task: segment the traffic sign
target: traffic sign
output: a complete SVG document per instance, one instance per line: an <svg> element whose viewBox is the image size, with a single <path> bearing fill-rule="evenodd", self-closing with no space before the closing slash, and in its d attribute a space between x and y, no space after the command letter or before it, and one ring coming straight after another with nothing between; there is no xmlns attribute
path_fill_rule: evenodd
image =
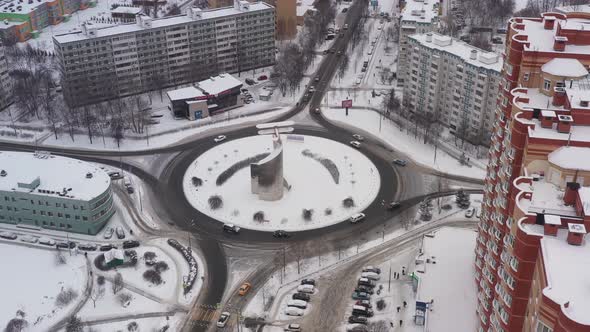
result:
<svg viewBox="0 0 590 332"><path fill-rule="evenodd" d="M342 108L351 108L352 106L352 100L343 100L342 103Z"/></svg>

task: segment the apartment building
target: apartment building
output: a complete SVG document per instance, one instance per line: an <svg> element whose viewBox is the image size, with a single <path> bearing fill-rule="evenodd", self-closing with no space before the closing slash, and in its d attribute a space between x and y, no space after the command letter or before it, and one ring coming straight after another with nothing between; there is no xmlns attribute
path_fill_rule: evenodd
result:
<svg viewBox="0 0 590 332"><path fill-rule="evenodd" d="M478 331L517 332L590 331L590 290L587 286L590 275L588 260L590 249L586 233L590 228L590 186L590 79L588 71L590 62L590 13L571 12L567 14L545 13L540 18L513 18L509 20L504 63L491 146L476 248L475 275L478 291L478 304L476 310L480 320Z"/></svg>
<svg viewBox="0 0 590 332"><path fill-rule="evenodd" d="M115 212L113 204L110 179L106 172L96 166L81 161L40 152L35 153L13 152L1 151L0 157L0 223L5 223L25 226L31 228L60 230L85 234L97 234Z"/></svg>
<svg viewBox="0 0 590 332"><path fill-rule="evenodd" d="M438 0L408 0L404 2L399 19L399 51L397 69L397 80L398 86L404 86L407 73L408 59L411 53L408 44L408 36L416 34L422 34L438 30L439 14L439 8L440 4Z"/></svg>
<svg viewBox="0 0 590 332"><path fill-rule="evenodd" d="M103 28L98 28L87 22L81 32L53 36L55 51L58 57L63 79L62 84L66 100L71 106L101 101L201 80L224 72L235 73L272 65L276 59L274 42L275 28L274 7L262 2L254 3L239 1L232 7L207 10L191 8L183 15L155 19L142 15L138 16L136 24L127 24Z"/></svg>
<svg viewBox="0 0 590 332"><path fill-rule="evenodd" d="M488 144L494 121L494 116L502 66L502 61L498 54L481 50L456 39L436 33L431 32L424 34L420 34L408 36L407 48L411 55L407 60L407 74L403 91L403 101L407 110L415 115L442 123L449 128L451 133L465 138L475 144Z"/></svg>
<svg viewBox="0 0 590 332"><path fill-rule="evenodd" d="M12 103L12 80L9 74L9 69L4 47L0 43L0 111Z"/></svg>

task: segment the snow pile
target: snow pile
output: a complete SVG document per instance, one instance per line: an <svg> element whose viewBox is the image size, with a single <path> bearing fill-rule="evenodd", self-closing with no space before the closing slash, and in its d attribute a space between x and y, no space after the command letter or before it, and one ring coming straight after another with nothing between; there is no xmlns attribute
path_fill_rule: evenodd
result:
<svg viewBox="0 0 590 332"><path fill-rule="evenodd" d="M177 241L173 239L168 239L168 244L180 252L186 260L189 265L190 270L188 275L184 281L183 285L185 294L190 291L196 279L197 275L197 263L195 259L192 255L192 253L190 249L183 246Z"/></svg>

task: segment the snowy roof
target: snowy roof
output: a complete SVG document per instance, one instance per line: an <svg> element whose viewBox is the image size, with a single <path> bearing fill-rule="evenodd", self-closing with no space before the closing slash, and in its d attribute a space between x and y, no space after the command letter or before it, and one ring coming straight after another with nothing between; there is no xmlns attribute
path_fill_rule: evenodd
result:
<svg viewBox="0 0 590 332"><path fill-rule="evenodd" d="M554 11L559 13L563 13L582 12L590 12L590 5L586 4L585 5L565 6L563 6L555 7Z"/></svg>
<svg viewBox="0 0 590 332"><path fill-rule="evenodd" d="M541 69L545 73L557 76L574 77L582 77L588 75L588 72L584 66L579 60L572 58L554 58L548 62L543 65Z"/></svg>
<svg viewBox="0 0 590 332"><path fill-rule="evenodd" d="M108 263L116 259L117 260L124 260L124 254L123 250L117 249L112 249L104 253L105 261L105 263Z"/></svg>
<svg viewBox="0 0 590 332"><path fill-rule="evenodd" d="M544 220L546 224L555 225L561 225L561 217L556 215L547 214L544 216Z"/></svg>
<svg viewBox="0 0 590 332"><path fill-rule="evenodd" d="M61 44L95 38L106 37L152 29L153 28L167 27L177 25L182 25L194 22L228 16L250 13L265 10L272 9L273 7L263 2L256 2L249 5L249 11L241 11L233 7L227 7L203 10L200 11L201 18L197 19L193 19L187 15L182 15L160 18L151 20L151 28L142 27L136 23L122 24L114 26L100 28L96 29L96 37L90 37L81 32L76 32L53 36L55 41Z"/></svg>
<svg viewBox="0 0 590 332"><path fill-rule="evenodd" d="M590 126L582 126L572 125L570 129L570 133L561 133L556 130L556 126L555 122L551 128L543 128L538 120L533 119L529 121L534 124L535 124L534 128L528 127L528 133L529 137L534 138L541 138L546 139L561 140L565 141L569 140L573 142L590 142Z"/></svg>
<svg viewBox="0 0 590 332"><path fill-rule="evenodd" d="M528 99L528 102L518 101L514 103L517 106L522 109L536 109L534 108L545 110L564 110L564 106L556 106L552 105L552 97L544 94L537 88L517 88L521 90L525 89L524 93L520 91L512 93L516 97L523 97Z"/></svg>
<svg viewBox="0 0 590 332"><path fill-rule="evenodd" d="M546 178L541 178L537 181L532 181L531 192L532 190L532 197L528 199L522 196L518 202L519 207L526 213L543 213L564 216L574 217L578 216L574 207L566 205L561 197L563 196L563 192L559 187L552 183L546 182Z"/></svg>
<svg viewBox="0 0 590 332"><path fill-rule="evenodd" d="M525 45L525 51L546 52L554 53L555 52L553 48L556 31L559 25L565 26L569 28L574 28L574 27L582 29L585 24L590 24L590 20L579 19L557 20L552 30L548 30L544 28L544 23L536 20L524 19L523 18L524 30L513 35L512 38L515 39L517 35L524 35L528 36L527 41L529 45ZM564 51L558 53L585 54L590 53L590 45L579 45L567 44Z"/></svg>
<svg viewBox="0 0 590 332"><path fill-rule="evenodd" d="M201 91L194 87L190 86L191 87L187 87L179 89L168 91L167 94L169 98L171 101L178 100L182 100L194 98L204 95Z"/></svg>
<svg viewBox="0 0 590 332"><path fill-rule="evenodd" d="M477 67L481 67L493 70L500 73L503 63L498 54L491 52L487 52L478 48L476 48L460 40L432 32L433 33L425 34L415 34L408 37L408 38L417 42L422 46L431 49L436 49L458 57L463 61ZM477 51L477 55L476 59L470 59L473 50ZM428 43L427 39L429 34L432 36L432 41Z"/></svg>
<svg viewBox="0 0 590 332"><path fill-rule="evenodd" d="M590 148L584 147L564 146L555 150L548 155L549 162L555 165L565 169L575 170L590 171Z"/></svg>
<svg viewBox="0 0 590 332"><path fill-rule="evenodd" d="M585 226L583 224L569 223L568 226L568 230L570 233L587 234Z"/></svg>
<svg viewBox="0 0 590 332"><path fill-rule="evenodd" d="M578 194L580 198L582 205L583 211L586 216L590 215L590 187L582 187L578 189Z"/></svg>
<svg viewBox="0 0 590 332"><path fill-rule="evenodd" d="M401 18L402 24L405 22L430 23L438 17L438 1L434 0L407 0L404 8L401 14Z"/></svg>
<svg viewBox="0 0 590 332"><path fill-rule="evenodd" d="M579 109L583 109L590 110L590 104L585 106L581 102L590 102L590 90L575 88L567 88L566 93L570 104L572 108Z"/></svg>
<svg viewBox="0 0 590 332"><path fill-rule="evenodd" d="M38 7L44 4L54 0L34 0L29 3L29 1L24 1L20 2L17 0L4 0L0 2L0 12L10 14L27 14L34 10Z"/></svg>
<svg viewBox="0 0 590 332"><path fill-rule="evenodd" d="M571 320L584 325L590 325L590 285L590 245L585 241L579 246L569 245L566 240L568 231L565 229L559 229L557 237L549 236L544 236L541 240L541 250L547 278L547 286L543 290L543 294L553 301L560 305L563 313ZM567 308L563 305L570 302Z"/></svg>
<svg viewBox="0 0 590 332"><path fill-rule="evenodd" d="M557 116L555 111L549 110L542 110L541 113L542 116L545 117L555 117Z"/></svg>
<svg viewBox="0 0 590 332"><path fill-rule="evenodd" d="M235 78L230 74L224 73L199 82L197 83L197 87L202 91L208 94L216 95L222 92L242 85L242 82Z"/></svg>
<svg viewBox="0 0 590 332"><path fill-rule="evenodd" d="M142 9L138 7L130 7L124 6L120 6L116 8L111 10L111 13L131 14L137 14L141 13Z"/></svg>
<svg viewBox="0 0 590 332"><path fill-rule="evenodd" d="M110 179L105 171L91 164L79 160L52 155L48 153L2 152L0 154L0 169L6 172L6 176L0 176L0 190L31 193L37 195L58 197L63 199L90 200L105 192L110 187ZM91 177L87 177L90 173ZM64 195L64 187L66 190Z"/></svg>

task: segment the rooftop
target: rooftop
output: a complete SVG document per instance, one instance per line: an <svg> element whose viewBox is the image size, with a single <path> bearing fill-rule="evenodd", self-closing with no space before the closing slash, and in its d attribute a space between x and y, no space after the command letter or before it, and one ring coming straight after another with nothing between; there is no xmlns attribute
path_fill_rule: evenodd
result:
<svg viewBox="0 0 590 332"><path fill-rule="evenodd" d="M204 92L208 94L216 95L222 92L242 85L242 82L235 78L230 74L224 73L199 82L197 83L197 87Z"/></svg>
<svg viewBox="0 0 590 332"><path fill-rule="evenodd" d="M174 90L167 91L167 94L170 100L181 100L199 97L204 95L201 91L194 87L190 86L191 87L187 87Z"/></svg>
<svg viewBox="0 0 590 332"><path fill-rule="evenodd" d="M557 124L554 122L551 128L542 128L540 120L535 119L530 120L530 123L535 124L534 128L528 127L528 136L532 138L538 138L558 140L568 141L585 142L590 142L590 126L579 126L575 124L571 126L570 133L561 133L557 131Z"/></svg>
<svg viewBox="0 0 590 332"><path fill-rule="evenodd" d="M487 52L481 49L472 46L458 39L453 38L432 32L432 41L428 41L429 37L429 34L415 34L408 37L414 40L423 46L432 49L436 49L460 57L465 62L477 67L480 67L493 70L499 73L502 68L503 62L497 53ZM472 51L477 51L476 59L471 59Z"/></svg>
<svg viewBox="0 0 590 332"><path fill-rule="evenodd" d="M590 148L582 147L564 146L555 150L548 155L549 162L555 165L565 169L575 170L590 171Z"/></svg>
<svg viewBox="0 0 590 332"><path fill-rule="evenodd" d="M38 7L52 0L3 0L0 3L0 12L4 13L15 14L27 14L34 10Z"/></svg>
<svg viewBox="0 0 590 332"><path fill-rule="evenodd" d="M542 71L549 74L557 76L574 77L583 77L589 74L584 65L578 60L573 58L554 58L542 66Z"/></svg>
<svg viewBox="0 0 590 332"><path fill-rule="evenodd" d="M527 19L523 19L524 29L522 32L515 34L512 38L514 39L516 34L528 35L529 46L525 46L525 51L529 51L548 52L552 53L557 52L553 50L554 42L554 38L556 34L557 27L561 24L562 26L581 28L586 24L590 24L590 21L582 19L573 19L563 20L557 19L553 29L549 30L544 28L544 24L542 21L538 21ZM580 45L566 44L564 51L558 52L561 53L582 54L586 54L590 53L590 45Z"/></svg>
<svg viewBox="0 0 590 332"><path fill-rule="evenodd" d="M137 14L141 13L142 9L139 7L117 6L119 7L116 8L111 10L111 13L132 14Z"/></svg>
<svg viewBox="0 0 590 332"><path fill-rule="evenodd" d="M586 4L587 5L562 6L554 8L556 12L563 13L582 12L590 12L590 5Z"/></svg>
<svg viewBox="0 0 590 332"><path fill-rule="evenodd" d="M552 214L558 216L568 216L572 217L577 216L574 206L566 206L563 200L564 191L554 184L546 181L546 177L538 177L538 181L532 181L528 188L526 188L527 184L521 183L518 188L532 191L532 195L529 199L525 196L521 195L517 203L523 212L528 213L543 213Z"/></svg>
<svg viewBox="0 0 590 332"><path fill-rule="evenodd" d="M438 17L438 1L432 0L407 0L404 8L401 14L402 26L404 22L430 23Z"/></svg>
<svg viewBox="0 0 590 332"><path fill-rule="evenodd" d="M65 199L84 200L89 200L94 198L106 191L110 185L110 179L106 172L94 165L79 160L42 153L9 152L3 151L0 154L0 168L5 176L0 176L0 190L9 191L31 193L39 195L58 197ZM38 184L34 181L39 180Z"/></svg>

